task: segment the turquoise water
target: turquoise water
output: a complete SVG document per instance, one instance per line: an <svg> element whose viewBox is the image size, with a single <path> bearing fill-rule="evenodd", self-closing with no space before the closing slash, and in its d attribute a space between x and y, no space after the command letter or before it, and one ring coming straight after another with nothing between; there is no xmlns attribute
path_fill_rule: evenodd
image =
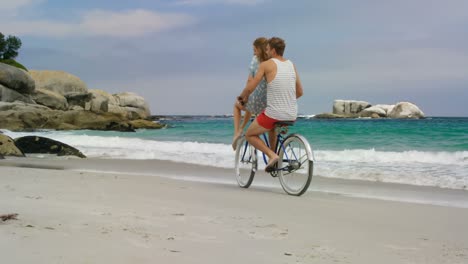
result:
<svg viewBox="0 0 468 264"><path fill-rule="evenodd" d="M406 151L410 150L433 151L468 151L468 118L443 118L435 117L420 120L372 119L321 120L317 119L299 119L294 126L290 128L290 132L299 133L305 136L316 149L336 150L353 149L373 149L383 151ZM228 144L232 139L233 127L231 118L220 118L199 117L193 118L160 121L169 125L168 129L157 131L144 131L132 136L168 141L192 141L210 143L223 143Z"/></svg>

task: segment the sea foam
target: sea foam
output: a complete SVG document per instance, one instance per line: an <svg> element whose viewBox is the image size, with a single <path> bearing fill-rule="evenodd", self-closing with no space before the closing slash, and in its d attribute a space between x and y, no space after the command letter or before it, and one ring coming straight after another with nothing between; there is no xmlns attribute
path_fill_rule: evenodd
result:
<svg viewBox="0 0 468 264"><path fill-rule="evenodd" d="M314 174L326 177L399 183L415 185L433 186L456 189L467 189L468 183L468 151L444 152L416 151L404 151L400 152L382 151L371 149L325 150L314 150L315 161ZM48 137L65 143L77 148L89 157L95 158L118 159L151 159L166 160L218 167L229 168L234 168L234 153L230 145L209 143L174 141L157 141L131 137L78 135L68 132L52 131L34 132L35 135ZM21 132L14 132L3 130L4 133L14 138L32 134ZM263 160L259 158L259 169L264 168Z"/></svg>

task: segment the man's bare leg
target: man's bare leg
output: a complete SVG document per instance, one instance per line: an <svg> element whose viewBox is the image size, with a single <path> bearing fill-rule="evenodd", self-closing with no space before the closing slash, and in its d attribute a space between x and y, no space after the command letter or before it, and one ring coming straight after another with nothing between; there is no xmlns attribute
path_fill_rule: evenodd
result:
<svg viewBox="0 0 468 264"><path fill-rule="evenodd" d="M270 148L274 153L276 149L275 149L277 141L277 139L275 129L273 129L269 131L268 134L270 146Z"/></svg>
<svg viewBox="0 0 468 264"><path fill-rule="evenodd" d="M260 139L259 135L260 135L266 132L271 131L270 130L263 127L258 124L257 120L253 120L255 121L250 125L248 129L247 128L246 137L247 141L257 149L264 153L268 156L269 160L267 167L268 168L276 164L279 158L277 154L273 151Z"/></svg>

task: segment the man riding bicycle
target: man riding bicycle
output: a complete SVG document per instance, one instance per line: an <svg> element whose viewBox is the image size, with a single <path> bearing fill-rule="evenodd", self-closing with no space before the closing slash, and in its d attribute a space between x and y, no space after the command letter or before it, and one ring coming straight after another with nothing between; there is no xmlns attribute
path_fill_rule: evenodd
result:
<svg viewBox="0 0 468 264"><path fill-rule="evenodd" d="M280 38L274 37L268 40L267 51L271 59L265 61L260 64L256 76L246 86L238 98L241 104L245 103L250 94L253 92L261 80L265 78L267 82L267 107L252 123L246 131L246 138L249 143L268 156L269 161L265 169L266 172L271 172L274 168L279 159L278 155L263 142L259 136L264 133L268 132L270 144L273 149L276 143L276 139L273 128L276 122L281 121L295 121L297 117L297 99L303 95L303 88L299 76L293 63L283 57L285 46L284 40Z"/></svg>

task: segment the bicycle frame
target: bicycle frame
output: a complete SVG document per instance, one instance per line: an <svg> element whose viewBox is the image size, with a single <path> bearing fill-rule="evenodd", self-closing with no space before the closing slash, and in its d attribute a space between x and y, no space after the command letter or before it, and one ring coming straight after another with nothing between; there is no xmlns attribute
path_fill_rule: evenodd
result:
<svg viewBox="0 0 468 264"><path fill-rule="evenodd" d="M282 137L283 131L280 130L284 128L285 127L279 127L274 131L277 133L276 140L276 145L274 149L275 153L279 153L279 148L281 148L285 150L285 145L284 147L283 143L287 137ZM265 134L262 134L264 140L267 146L270 148L270 143L267 137L267 133L263 133ZM273 172L282 170L283 171L288 171L290 170L289 166L284 166L286 167L274 169L276 170ZM262 154L265 165L268 164L267 158L264 152ZM291 158L287 156L287 152L285 152L286 158L287 159L282 161L286 161L290 159ZM298 158L294 152L292 152L293 158L297 159ZM243 157L245 157L245 152L244 150ZM308 152L312 153L309 149ZM248 144L247 141L246 144Z"/></svg>
<svg viewBox="0 0 468 264"><path fill-rule="evenodd" d="M276 144L274 149L275 153L279 153L279 148L283 149L286 156L284 161L290 160L291 158L298 159L295 152L293 150L292 153L293 157L288 157L288 153L285 151L286 147L282 144L288 137L293 136L300 137L302 141L307 142L307 141L304 137L296 133L288 134L287 133L289 126L279 126L275 128L275 133L277 133L276 140ZM270 148L270 143L267 136L267 132L262 134L263 139L268 147ZM312 151L308 143L306 145L306 149L308 156L313 157L313 152ZM284 167L275 169L273 172L280 171L290 171L289 165ZM268 164L266 153L262 153L264 164ZM242 160L244 160L246 154L247 148L244 148L244 152L242 155ZM285 137L282 135L284 134L288 135ZM255 149L255 153L257 153L257 149ZM248 142L245 142L247 147ZM251 156L248 161L251 161ZM312 161L315 159L312 157Z"/></svg>

